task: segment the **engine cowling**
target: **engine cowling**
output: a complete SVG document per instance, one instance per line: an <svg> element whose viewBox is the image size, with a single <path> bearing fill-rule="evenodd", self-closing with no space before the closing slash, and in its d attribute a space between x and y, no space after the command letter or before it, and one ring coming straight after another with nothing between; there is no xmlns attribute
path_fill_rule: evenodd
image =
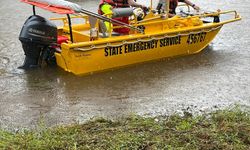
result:
<svg viewBox="0 0 250 150"><path fill-rule="evenodd" d="M26 57L24 63L20 68L27 69L34 67L39 66L39 60L41 57L43 51L53 44L57 42L57 28L55 24L54 24L50 21L42 17L37 15L33 15L28 18L24 24L21 31L19 36L19 40L21 41L24 52Z"/></svg>

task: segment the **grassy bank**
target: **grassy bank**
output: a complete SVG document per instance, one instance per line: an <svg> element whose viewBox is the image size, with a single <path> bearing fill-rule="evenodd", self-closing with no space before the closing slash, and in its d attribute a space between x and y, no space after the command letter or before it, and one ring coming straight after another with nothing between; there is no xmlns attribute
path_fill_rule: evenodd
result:
<svg viewBox="0 0 250 150"><path fill-rule="evenodd" d="M244 112L238 109L228 110L218 111L208 114L194 117L187 113L184 116L174 115L167 117L149 118L145 118L137 116L133 116L119 121L112 121L101 119L94 120L81 125L75 125L63 127L58 127L46 129L41 129L34 131L25 131L17 133L12 133L4 131L0 131L0 149L165 149L204 149L202 150L211 149L250 149L250 113L245 111Z"/></svg>

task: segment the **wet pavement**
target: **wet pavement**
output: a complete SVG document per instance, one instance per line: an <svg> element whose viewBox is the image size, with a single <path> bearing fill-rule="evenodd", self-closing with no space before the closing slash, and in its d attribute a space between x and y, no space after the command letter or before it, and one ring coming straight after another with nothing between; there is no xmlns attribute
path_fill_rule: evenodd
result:
<svg viewBox="0 0 250 150"><path fill-rule="evenodd" d="M215 10L219 9L224 10L236 9L242 16L244 20L224 26L222 30L211 44L202 52L195 55L164 60L147 63L81 77L75 76L58 68L47 68L30 71L25 71L17 69L23 62L24 56L18 36L22 26L27 17L32 14L32 7L19 2L15 0L1 0L0 3L0 108L0 128L6 128L10 129L19 128L30 128L35 127L41 119L49 126L60 124L68 124L74 122L81 122L93 117L117 118L131 114L150 115L166 115L189 108L194 112L209 111L215 108L222 108L235 104L246 105L250 106L250 51L249 47L250 43L250 1L244 0L235 0L221 1L217 0L210 2L207 1L197 2L203 9ZM97 0L83 0L77 2L85 8L92 10L96 9L98 2ZM49 18L56 15L38 9L38 13Z"/></svg>

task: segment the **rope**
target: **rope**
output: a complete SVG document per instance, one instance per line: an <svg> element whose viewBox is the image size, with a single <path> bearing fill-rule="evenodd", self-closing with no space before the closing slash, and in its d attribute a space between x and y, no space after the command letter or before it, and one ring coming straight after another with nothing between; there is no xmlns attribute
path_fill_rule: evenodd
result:
<svg viewBox="0 0 250 150"><path fill-rule="evenodd" d="M179 33L176 35L171 36L167 35L167 34L162 37L150 37L150 39L148 40L138 39L134 42L122 41L122 44L115 45L110 43L105 44L107 45L100 46L92 45L88 48L75 48L72 50L79 51L88 51L96 49L102 49L106 47L118 47L128 44L133 44L141 42L151 42L155 40L160 40L166 38L171 38L181 36L187 36L191 34L198 34L204 32L208 33L209 32L214 31L222 27L222 25L214 28L209 29L211 30L202 30L198 32L190 32L185 34Z"/></svg>

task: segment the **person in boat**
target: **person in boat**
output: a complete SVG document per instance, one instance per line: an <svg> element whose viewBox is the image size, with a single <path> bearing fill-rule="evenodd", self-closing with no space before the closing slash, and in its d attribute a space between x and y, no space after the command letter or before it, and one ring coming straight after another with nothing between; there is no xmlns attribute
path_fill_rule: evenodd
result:
<svg viewBox="0 0 250 150"><path fill-rule="evenodd" d="M172 17L176 15L176 9L178 5L178 2L182 2L187 4L188 5L192 7L197 11L201 10L200 9L198 6L188 0L170 0L169 13L169 17Z"/></svg>
<svg viewBox="0 0 250 150"><path fill-rule="evenodd" d="M100 15L107 14L111 14L113 8L126 8L131 6L134 7L146 8L147 7L143 5L138 3L133 0L101 0L99 6L99 8L98 12ZM116 28L118 29L113 29L113 31L118 33L121 34L129 34L130 30L129 28ZM129 17L122 17L118 18L114 18L114 19L124 23L129 24ZM108 30L110 26L110 23L106 22L105 21L105 25ZM113 25L111 26L115 26L117 25Z"/></svg>

